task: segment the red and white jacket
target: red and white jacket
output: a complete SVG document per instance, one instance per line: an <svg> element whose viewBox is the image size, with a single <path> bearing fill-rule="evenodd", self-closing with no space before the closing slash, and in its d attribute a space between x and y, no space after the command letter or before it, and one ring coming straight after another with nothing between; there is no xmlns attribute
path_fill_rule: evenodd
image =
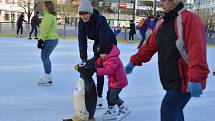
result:
<svg viewBox="0 0 215 121"><path fill-rule="evenodd" d="M202 88L205 89L207 76L209 72L207 63L206 58L206 39L204 30L204 26L199 17L193 13L183 8L179 11L178 10L178 15L174 20L174 26L177 39L175 42L177 48L179 52L181 57L177 60L178 68L180 79L177 80L180 88L179 90L183 92L187 92L188 82L189 81L193 82L200 81L202 85ZM156 26L152 33L147 40L138 51L135 55L131 56L130 61L131 63L135 65L140 66L144 63L148 62L151 58L158 50L157 44L156 37L157 32L162 25L164 21L162 17L158 21ZM172 82L167 82L170 83Z"/></svg>

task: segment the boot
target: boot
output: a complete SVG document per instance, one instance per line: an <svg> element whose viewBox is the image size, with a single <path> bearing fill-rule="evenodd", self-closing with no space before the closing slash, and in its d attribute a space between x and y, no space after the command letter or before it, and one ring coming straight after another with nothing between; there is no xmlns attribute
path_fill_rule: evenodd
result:
<svg viewBox="0 0 215 121"><path fill-rule="evenodd" d="M52 75L50 74L45 74L44 76L40 78L40 80L38 84L41 85L42 85L46 86L47 84L47 86L52 84L53 82Z"/></svg>
<svg viewBox="0 0 215 121"><path fill-rule="evenodd" d="M112 120L117 119L116 111L114 106L108 106L108 110L103 114L103 120Z"/></svg>
<svg viewBox="0 0 215 121"><path fill-rule="evenodd" d="M130 113L132 112L125 106L124 105L123 103L119 108L119 113L118 111L117 118L118 120L122 120L124 118Z"/></svg>
<svg viewBox="0 0 215 121"><path fill-rule="evenodd" d="M103 107L103 98L101 97L97 97L97 107L95 108L100 109L104 108Z"/></svg>

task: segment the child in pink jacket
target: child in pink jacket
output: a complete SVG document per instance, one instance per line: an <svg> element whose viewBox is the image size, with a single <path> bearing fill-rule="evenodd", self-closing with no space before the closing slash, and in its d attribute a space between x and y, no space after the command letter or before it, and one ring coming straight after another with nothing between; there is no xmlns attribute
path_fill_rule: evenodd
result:
<svg viewBox="0 0 215 121"><path fill-rule="evenodd" d="M127 86L128 82L124 69L122 62L119 57L120 53L120 51L118 47L110 43L106 42L101 44L100 45L97 49L100 55L100 56L96 62L96 67L97 76L101 76L106 75L108 76L108 90L107 95L108 109L103 115L103 119L107 120L116 119L121 119L131 112L127 107L125 107L124 103L125 102L120 99L119 94L123 88ZM115 107L113 106L117 105L119 109L119 111L120 112L116 113Z"/></svg>

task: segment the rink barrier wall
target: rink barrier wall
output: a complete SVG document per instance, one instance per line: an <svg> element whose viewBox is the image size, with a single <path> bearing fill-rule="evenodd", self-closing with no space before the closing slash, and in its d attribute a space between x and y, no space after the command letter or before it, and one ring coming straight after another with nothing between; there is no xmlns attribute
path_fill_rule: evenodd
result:
<svg viewBox="0 0 215 121"><path fill-rule="evenodd" d="M78 27L74 25L69 24L65 24L61 25L59 23L58 28L58 34L60 38L60 39L67 40L77 40L78 32ZM16 34L16 23L8 22L0 22L0 36L15 36ZM117 36L118 41L121 42L126 42L128 41L129 33L129 28L122 28L121 33L120 32ZM207 40L207 44L211 45L215 45L215 32L209 32L211 33L206 33ZM28 37L29 33L31 29L31 25L27 23L24 23L23 26L23 31L24 37ZM134 36L134 43L139 43L139 42L141 39L141 35L139 34L139 30L136 30L137 35L136 33ZM111 27L113 31L113 29L115 27ZM33 34L32 37L34 37Z"/></svg>

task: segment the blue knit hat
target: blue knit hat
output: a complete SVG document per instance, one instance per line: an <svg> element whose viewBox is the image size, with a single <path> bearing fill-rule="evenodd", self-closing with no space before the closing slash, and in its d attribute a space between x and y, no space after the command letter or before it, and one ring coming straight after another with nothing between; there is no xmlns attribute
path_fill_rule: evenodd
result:
<svg viewBox="0 0 215 121"><path fill-rule="evenodd" d="M80 0L79 9L78 7L78 12L87 12L92 14L93 12L93 8L91 2L91 0Z"/></svg>

